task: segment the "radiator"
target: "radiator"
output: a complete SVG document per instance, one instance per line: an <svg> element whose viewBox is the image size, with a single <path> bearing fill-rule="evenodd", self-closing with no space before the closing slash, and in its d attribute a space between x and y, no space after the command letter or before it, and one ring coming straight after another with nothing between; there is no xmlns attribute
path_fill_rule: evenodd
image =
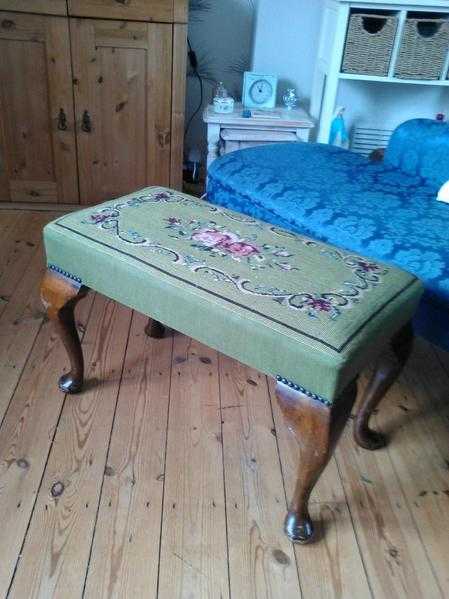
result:
<svg viewBox="0 0 449 599"><path fill-rule="evenodd" d="M373 150L381 148L386 148L393 131L384 129L361 127L355 127L352 134L351 147L352 151L361 154L365 156L369 156Z"/></svg>

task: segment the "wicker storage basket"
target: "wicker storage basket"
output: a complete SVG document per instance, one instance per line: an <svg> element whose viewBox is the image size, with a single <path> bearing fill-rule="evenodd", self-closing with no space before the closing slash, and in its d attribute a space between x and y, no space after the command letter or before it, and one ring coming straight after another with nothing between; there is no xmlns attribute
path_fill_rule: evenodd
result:
<svg viewBox="0 0 449 599"><path fill-rule="evenodd" d="M409 18L406 22L395 69L395 77L405 79L438 80L442 75L446 57L449 50L449 21L442 19L429 19Z"/></svg>
<svg viewBox="0 0 449 599"><path fill-rule="evenodd" d="M398 18L393 15L383 15L355 13L350 18L342 67L342 71L346 73L387 76L389 69L398 23Z"/></svg>

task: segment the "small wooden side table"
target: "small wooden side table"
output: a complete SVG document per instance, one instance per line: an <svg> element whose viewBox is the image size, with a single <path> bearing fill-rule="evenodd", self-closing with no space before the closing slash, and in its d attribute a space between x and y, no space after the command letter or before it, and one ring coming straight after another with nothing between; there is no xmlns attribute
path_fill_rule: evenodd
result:
<svg viewBox="0 0 449 599"><path fill-rule="evenodd" d="M280 118L258 118L254 117L246 118L242 116L243 108L241 104L236 104L234 112L230 114L218 114L214 112L213 106L209 105L204 111L203 119L207 126L207 137L208 145L207 168L219 156L242 148L289 141L294 142L308 142L311 130L316 126L313 120L303 109L287 110L281 107L274 109Z"/></svg>

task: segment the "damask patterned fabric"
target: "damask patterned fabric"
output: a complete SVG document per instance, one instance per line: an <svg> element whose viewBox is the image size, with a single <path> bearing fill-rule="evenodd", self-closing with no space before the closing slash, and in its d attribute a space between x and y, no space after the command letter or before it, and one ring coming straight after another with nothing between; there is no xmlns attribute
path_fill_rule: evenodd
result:
<svg viewBox="0 0 449 599"><path fill-rule="evenodd" d="M442 182L449 178L449 126L423 120L403 124L394 135L384 163L373 163L352 152L321 144L283 144L246 149L223 156L211 165L208 183L208 199L213 203L228 207L296 232L402 267L420 277L425 284L426 292L415 320L417 332L437 344L449 350L449 205L436 201L437 193Z"/></svg>
<svg viewBox="0 0 449 599"><path fill-rule="evenodd" d="M352 252L347 252L180 193L162 188L148 188L125 197L61 217L45 227L44 238L48 264L51 269L144 313L264 372L291 381L326 403L331 403L369 360L383 349L391 336L414 314L423 289L417 278L402 270L369 260Z"/></svg>
<svg viewBox="0 0 449 599"><path fill-rule="evenodd" d="M385 163L398 168L403 172L415 176L421 176L427 183L441 187L449 178L449 125L428 119L415 119L406 122L397 128L390 141L385 157Z"/></svg>

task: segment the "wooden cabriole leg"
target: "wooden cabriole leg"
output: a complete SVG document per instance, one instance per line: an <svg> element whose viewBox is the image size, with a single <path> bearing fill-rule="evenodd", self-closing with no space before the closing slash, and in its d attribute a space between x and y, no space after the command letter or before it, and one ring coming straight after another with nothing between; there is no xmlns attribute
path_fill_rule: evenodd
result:
<svg viewBox="0 0 449 599"><path fill-rule="evenodd" d="M340 398L330 407L312 398L281 383L276 385L276 393L278 401L288 427L295 435L299 446L300 461L295 491L285 520L284 529L287 535L293 542L306 543L312 540L314 530L308 509L309 498L314 487L332 455L334 449L349 416L357 394L357 385L354 381L342 394Z"/></svg>
<svg viewBox="0 0 449 599"><path fill-rule="evenodd" d="M48 269L41 284L41 297L49 318L53 322L67 352L70 362L71 370L59 378L59 387L63 392L73 394L81 391L84 378L84 364L82 350L74 318L74 309L78 301L88 293L89 289L67 278Z"/></svg>
<svg viewBox="0 0 449 599"><path fill-rule="evenodd" d="M371 379L360 402L360 406L354 422L354 437L358 445L369 450L375 450L384 447L387 442L385 435L369 428L369 419L376 408L397 378L407 361L412 350L414 337L411 323L409 323L391 340L390 351L385 352L379 359Z"/></svg>
<svg viewBox="0 0 449 599"><path fill-rule="evenodd" d="M159 339L163 338L165 333L165 328L163 324L151 318L150 318L145 328L145 332L148 336L152 338Z"/></svg>

